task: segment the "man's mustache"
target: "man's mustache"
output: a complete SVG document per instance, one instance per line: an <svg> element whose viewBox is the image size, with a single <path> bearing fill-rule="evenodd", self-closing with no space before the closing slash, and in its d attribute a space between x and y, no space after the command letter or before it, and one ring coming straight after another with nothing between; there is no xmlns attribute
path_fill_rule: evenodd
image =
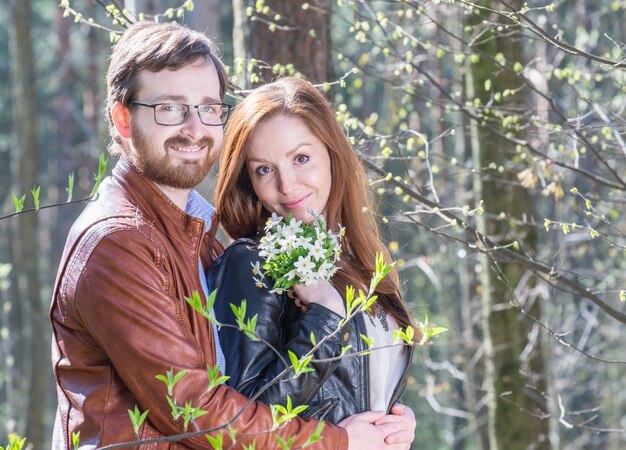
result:
<svg viewBox="0 0 626 450"><path fill-rule="evenodd" d="M214 141L210 136L205 136L197 141L193 141L189 139L179 136L178 136L167 139L164 144L167 147L195 147L193 146L202 147L206 147L210 150L214 145Z"/></svg>

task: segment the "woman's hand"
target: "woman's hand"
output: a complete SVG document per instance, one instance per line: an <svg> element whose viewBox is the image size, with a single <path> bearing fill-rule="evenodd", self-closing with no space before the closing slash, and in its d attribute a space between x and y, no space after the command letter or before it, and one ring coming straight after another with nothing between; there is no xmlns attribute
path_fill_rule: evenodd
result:
<svg viewBox="0 0 626 450"><path fill-rule="evenodd" d="M403 445L407 445L409 449L415 437L416 421L414 413L409 407L396 403L391 409L390 414L383 417L375 422L375 425L380 425L392 423L400 424L400 430L392 432L386 436L385 441L388 444Z"/></svg>
<svg viewBox="0 0 626 450"><path fill-rule="evenodd" d="M316 303L334 312L344 318L346 314L344 302L338 291L326 280L322 280L308 286L304 284L297 284L292 287L295 295L294 300L299 307L304 308L308 307L308 303Z"/></svg>

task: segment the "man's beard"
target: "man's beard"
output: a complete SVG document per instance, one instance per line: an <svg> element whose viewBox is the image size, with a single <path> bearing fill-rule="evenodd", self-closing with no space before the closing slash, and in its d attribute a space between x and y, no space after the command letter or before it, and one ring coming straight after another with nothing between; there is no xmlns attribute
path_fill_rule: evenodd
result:
<svg viewBox="0 0 626 450"><path fill-rule="evenodd" d="M180 189L191 189L197 186L207 175L217 156L211 153L215 142L207 135L195 142L180 136L169 138L164 143L165 154L161 157L156 156L156 151L142 132L136 127L131 127L131 134L133 145L130 149L129 156L132 164L143 174L159 185ZM207 153L205 159L194 161L181 160L177 166L173 165L168 154L169 147L193 147L191 146L207 147Z"/></svg>

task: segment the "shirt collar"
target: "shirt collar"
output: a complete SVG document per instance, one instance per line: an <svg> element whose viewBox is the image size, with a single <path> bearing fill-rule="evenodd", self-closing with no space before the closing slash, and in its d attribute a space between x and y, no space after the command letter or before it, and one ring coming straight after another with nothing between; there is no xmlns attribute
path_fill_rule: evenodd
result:
<svg viewBox="0 0 626 450"><path fill-rule="evenodd" d="M211 227L212 219L217 210L199 193L195 190L192 190L189 197L185 210L185 213L194 217L204 220L205 224L205 232L208 232Z"/></svg>

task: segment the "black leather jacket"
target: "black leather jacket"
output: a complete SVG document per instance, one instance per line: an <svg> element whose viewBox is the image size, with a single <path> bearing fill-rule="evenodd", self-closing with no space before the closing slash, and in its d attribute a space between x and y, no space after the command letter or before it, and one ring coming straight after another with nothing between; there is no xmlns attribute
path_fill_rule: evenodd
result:
<svg viewBox="0 0 626 450"><path fill-rule="evenodd" d="M244 238L236 241L218 258L207 273L209 290L218 289L214 308L217 319L224 324L235 325L235 316L229 304L240 305L242 298L247 300L246 319L258 314L255 333L266 342L254 341L235 328L224 326L220 328L219 335L226 362L226 373L230 378L227 383L245 395L252 396L259 393L258 399L269 404L286 404L287 394L291 397L293 405L310 405L300 416L322 418L335 424L350 415L370 410L368 356L353 356L358 352L366 350L366 345L360 335L366 333L365 325L361 314L344 324L340 332L326 342L315 354L314 361L339 356L343 346L352 346L340 360L329 362L317 362L310 365L314 370L294 378L292 371L281 377L281 381L264 390L265 386L279 374L289 365L288 349L300 357L312 348L311 333L315 335L316 342L336 330L342 318L325 307L312 303L307 311L302 313L292 300L285 295L270 293L271 286L260 288L254 283L251 265L261 260L254 240ZM389 409L400 397L406 383L410 362L395 390ZM281 358L268 346L275 347ZM410 347L410 359L414 350Z"/></svg>

